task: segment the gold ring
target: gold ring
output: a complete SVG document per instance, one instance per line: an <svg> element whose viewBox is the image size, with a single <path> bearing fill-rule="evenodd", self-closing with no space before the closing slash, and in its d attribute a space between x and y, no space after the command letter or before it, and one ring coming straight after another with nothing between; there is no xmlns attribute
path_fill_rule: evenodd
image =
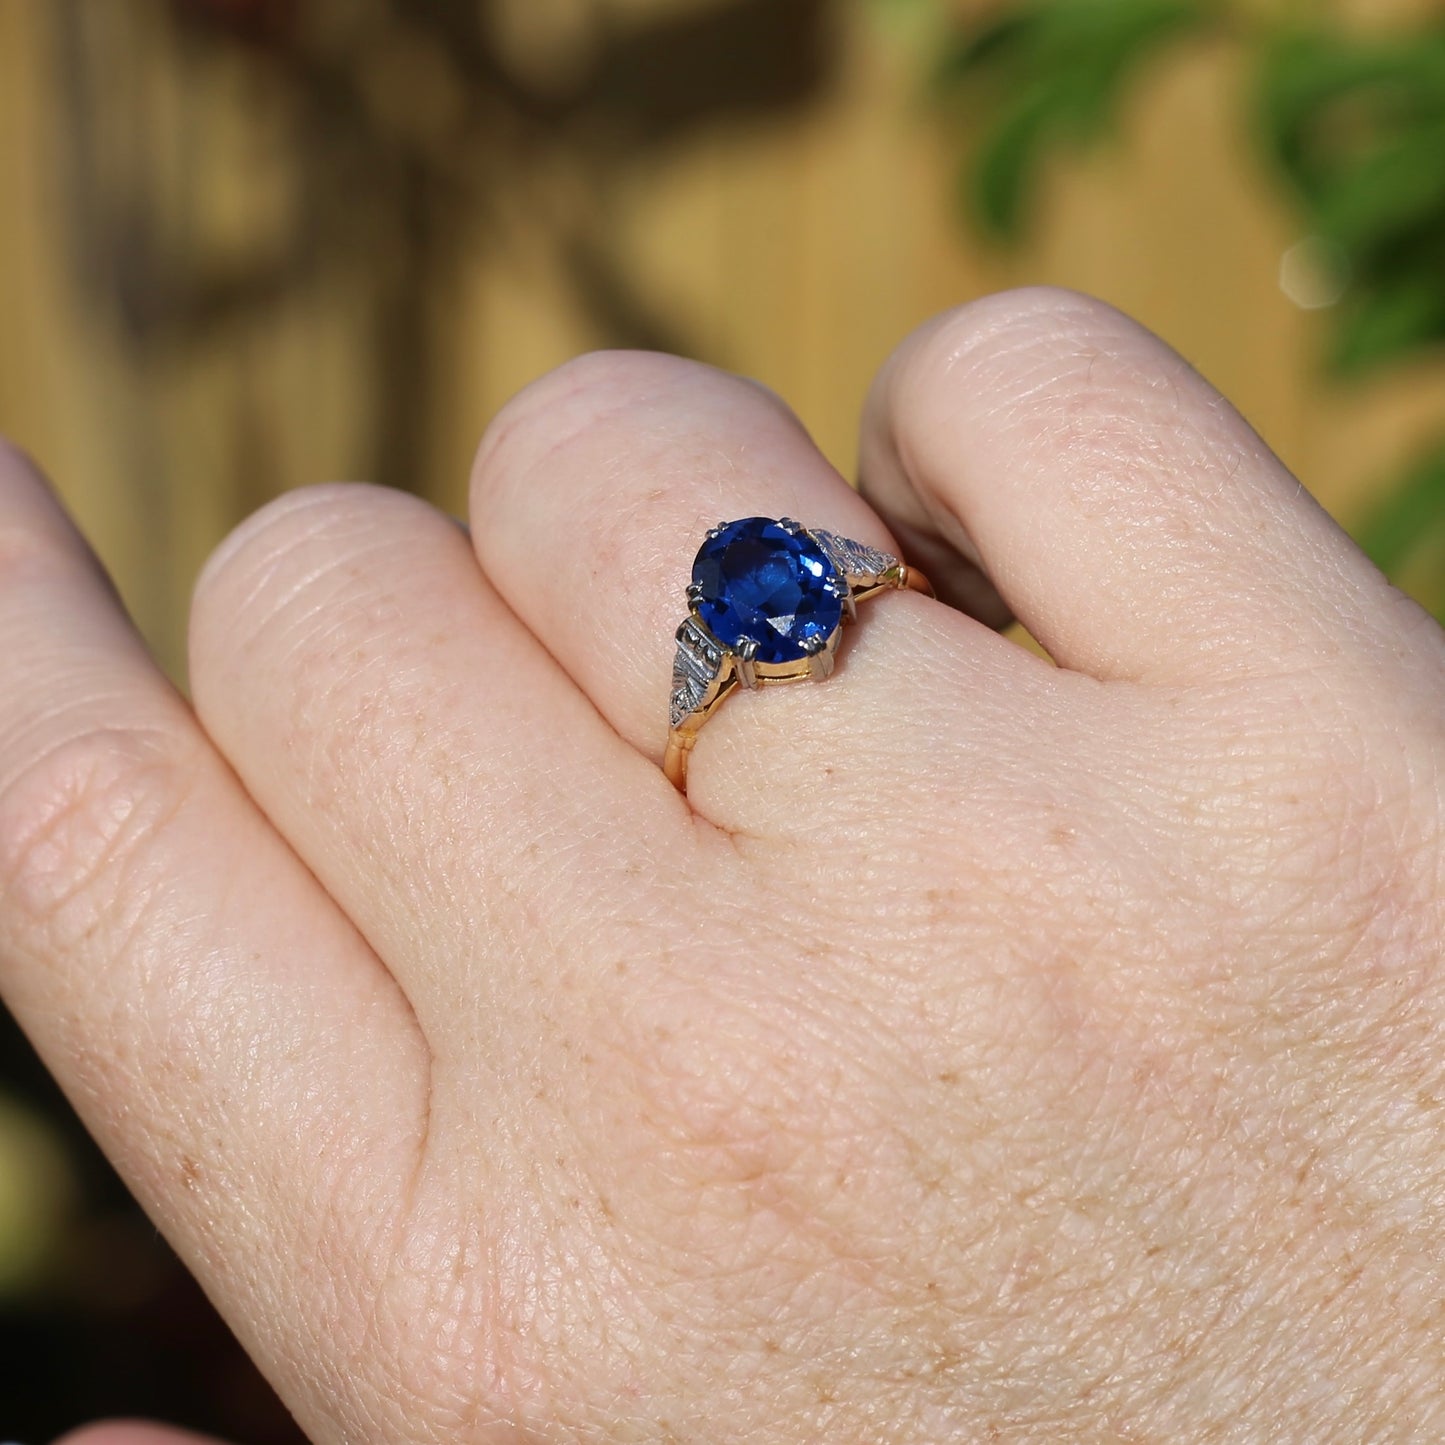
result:
<svg viewBox="0 0 1445 1445"><path fill-rule="evenodd" d="M883 590L908 588L932 597L933 590L924 576L888 553L819 528L805 528L793 520L750 517L711 528L696 556L687 595L689 614L678 628L664 769L669 781L685 793L688 759L704 723L733 690L829 676L833 670L843 623L856 617L856 602Z"/></svg>

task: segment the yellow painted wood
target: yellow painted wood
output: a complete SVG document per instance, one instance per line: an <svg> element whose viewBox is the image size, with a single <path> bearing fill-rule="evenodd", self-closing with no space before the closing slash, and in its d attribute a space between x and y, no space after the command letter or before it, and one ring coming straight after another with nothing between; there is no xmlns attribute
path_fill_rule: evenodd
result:
<svg viewBox="0 0 1445 1445"><path fill-rule="evenodd" d="M1340 390L1316 373L1322 317L1299 311L1278 289L1279 256L1298 237L1241 128L1237 73L1226 51L1186 55L1156 71L1131 99L1118 140L1047 182L1035 241L1004 255L969 235L952 208L955 149L919 96L926 58L886 6L839 0L837 76L817 102L790 119L699 136L644 167L619 165L603 180L563 149L534 156L507 178L485 228L456 220L460 262L431 276L413 302L432 321L435 347L415 416L419 441L396 478L461 513L471 450L488 419L515 389L579 351L616 341L582 305L560 237L567 224L588 226L640 294L697 355L758 377L789 398L841 469L852 470L857 410L873 371L896 341L935 311L1002 285L1044 280L1096 292L1150 323L1229 393L1328 506L1347 521L1445 414L1445 368L1422 366L1363 388ZM188 344L127 341L113 302L80 279L74 212L64 192L69 122L52 17L41 0L0 1L0 428L37 453L77 512L167 666L181 673L189 582L206 553L243 513L279 490L313 481L371 475L374 396L367 277L344 265ZM176 44L158 0L134 0L107 11L94 102L115 108L100 145L107 185L152 196L160 234L216 263L265 255L286 232L302 182L294 168L282 95L246 57L213 57ZM511 0L497 14L523 66L565 74L600 31L691 0ZM453 112L434 54L378 58L368 91L384 116L432 134ZM547 54L548 16L567 45Z"/></svg>

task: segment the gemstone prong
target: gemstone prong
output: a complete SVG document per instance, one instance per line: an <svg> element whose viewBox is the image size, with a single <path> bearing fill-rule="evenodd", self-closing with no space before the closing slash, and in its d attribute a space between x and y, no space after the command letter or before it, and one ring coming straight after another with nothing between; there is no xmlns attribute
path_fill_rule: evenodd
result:
<svg viewBox="0 0 1445 1445"><path fill-rule="evenodd" d="M756 688L758 684L755 662L759 644L755 639L742 639L734 651L736 671L740 682L745 688Z"/></svg>
<svg viewBox="0 0 1445 1445"><path fill-rule="evenodd" d="M834 669L835 655L828 647L827 639L817 634L803 640L802 647L807 659L809 676L815 680L821 680L830 676Z"/></svg>

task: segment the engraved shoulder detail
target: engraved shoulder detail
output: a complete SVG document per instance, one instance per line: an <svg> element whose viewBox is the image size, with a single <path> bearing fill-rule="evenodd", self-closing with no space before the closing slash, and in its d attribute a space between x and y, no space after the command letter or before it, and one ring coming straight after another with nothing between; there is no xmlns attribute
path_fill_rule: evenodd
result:
<svg viewBox="0 0 1445 1445"><path fill-rule="evenodd" d="M689 617L679 627L676 634L678 645L673 667L670 709L670 726L676 728L691 714L705 706L715 688L722 665L722 649Z"/></svg>
<svg viewBox="0 0 1445 1445"><path fill-rule="evenodd" d="M811 533L823 548L838 571L851 584L876 582L891 570L899 566L899 559L884 551L819 528L812 528Z"/></svg>

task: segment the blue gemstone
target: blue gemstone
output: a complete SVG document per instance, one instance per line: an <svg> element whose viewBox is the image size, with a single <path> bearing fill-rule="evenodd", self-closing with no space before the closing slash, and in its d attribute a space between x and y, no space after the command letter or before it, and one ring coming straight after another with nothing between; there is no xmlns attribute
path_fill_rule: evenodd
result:
<svg viewBox="0 0 1445 1445"><path fill-rule="evenodd" d="M828 639L841 623L845 585L821 548L808 534L795 535L770 518L754 517L728 523L698 551L691 574L699 592L695 605L701 620L719 641L734 649L748 638L757 642L756 662L781 663L804 658L810 638Z"/></svg>

